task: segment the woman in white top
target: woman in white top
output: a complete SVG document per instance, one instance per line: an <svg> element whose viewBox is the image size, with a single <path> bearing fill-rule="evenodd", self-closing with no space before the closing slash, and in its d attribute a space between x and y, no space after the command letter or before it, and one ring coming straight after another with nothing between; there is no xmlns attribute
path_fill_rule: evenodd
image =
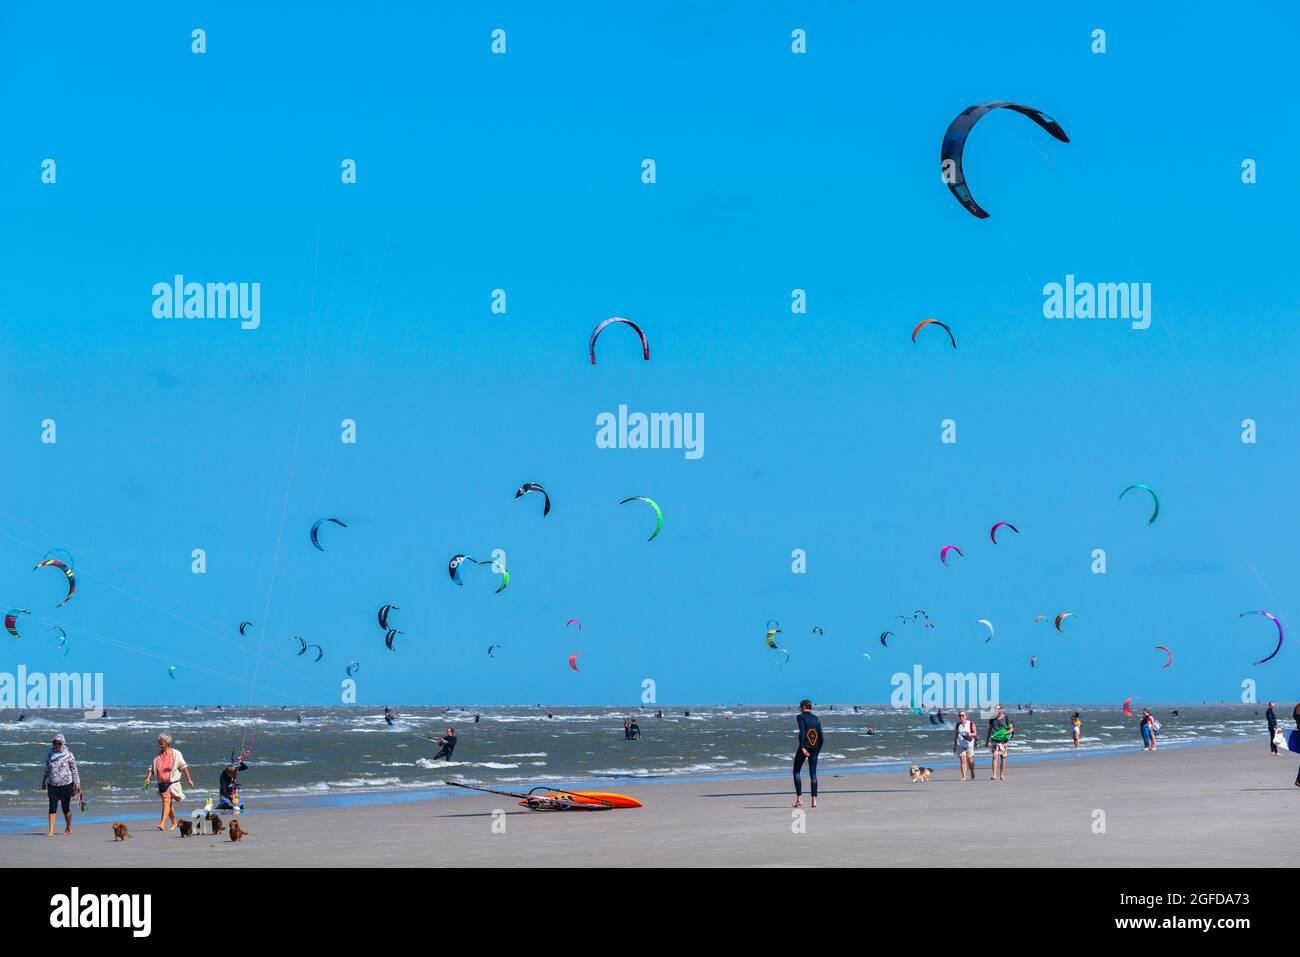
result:
<svg viewBox="0 0 1300 957"><path fill-rule="evenodd" d="M171 829L176 829L177 824L172 802L184 800L185 795L181 788L181 775L183 774L190 787L195 786L182 753L171 746L171 735L161 734L158 738L159 752L151 764L145 782L146 789L151 781L156 776L158 790L162 800L162 816L157 829L164 830L170 820Z"/></svg>
<svg viewBox="0 0 1300 957"><path fill-rule="evenodd" d="M969 720L967 712L961 710L955 725L953 750L958 756L963 781L968 780L967 773L968 767L970 772L969 779L972 783L975 779L975 752L977 733L973 722Z"/></svg>

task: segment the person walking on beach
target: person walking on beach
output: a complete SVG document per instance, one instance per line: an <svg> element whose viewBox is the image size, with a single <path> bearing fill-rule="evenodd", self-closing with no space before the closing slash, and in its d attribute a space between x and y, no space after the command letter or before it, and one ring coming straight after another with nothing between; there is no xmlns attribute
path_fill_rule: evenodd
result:
<svg viewBox="0 0 1300 957"><path fill-rule="evenodd" d="M81 784L75 758L66 745L66 739L61 732L54 736L51 749L47 754L42 780L42 789L47 791L49 823L46 838L55 836L55 825L58 807L61 803L65 824L64 834L72 834L70 800L81 792Z"/></svg>
<svg viewBox="0 0 1300 957"><path fill-rule="evenodd" d="M985 743L991 750L991 780L1004 780L1004 776L1008 747L1006 740L994 740L993 736L1013 726L1009 718L1004 711L1003 706L999 703L994 717L990 720Z"/></svg>
<svg viewBox="0 0 1300 957"><path fill-rule="evenodd" d="M1276 740L1277 726L1277 719L1275 709L1275 702L1269 701L1267 708L1266 715L1268 734L1270 745L1270 749L1272 756L1280 756Z"/></svg>
<svg viewBox="0 0 1300 957"><path fill-rule="evenodd" d="M443 738L437 739L436 743L440 745L440 750L434 755L433 760L437 760L443 758L450 762L452 758L452 754L457 744L457 739L454 728L449 727L446 734Z"/></svg>
<svg viewBox="0 0 1300 957"><path fill-rule="evenodd" d="M1144 744L1143 751L1153 751L1157 749L1156 738L1156 732L1160 726L1148 708L1143 708L1140 724L1140 728Z"/></svg>
<svg viewBox="0 0 1300 957"><path fill-rule="evenodd" d="M1297 734L1300 734L1300 703L1297 703L1293 711L1293 717L1296 727ZM1300 770L1298 770L1296 779L1295 786L1300 787Z"/></svg>
<svg viewBox="0 0 1300 957"><path fill-rule="evenodd" d="M793 773L796 796L793 807L803 806L801 772L803 765L807 760L809 770L811 806L816 809L818 793L817 763L819 754L824 742L822 729L818 718L812 711L812 703L810 699L803 699L800 704L800 712L797 717L798 729L798 743L793 766Z"/></svg>
<svg viewBox="0 0 1300 957"><path fill-rule="evenodd" d="M1072 725L1073 743L1075 748L1080 748L1081 730L1081 713L1077 711L1073 714L1072 721Z"/></svg>
<svg viewBox="0 0 1300 957"><path fill-rule="evenodd" d="M975 753L977 733L974 723L970 721L966 711L959 711L958 720L955 725L954 738L954 752L958 757L963 782L968 781L967 772L969 768L969 779L972 783L975 779Z"/></svg>
<svg viewBox="0 0 1300 957"><path fill-rule="evenodd" d="M180 750L173 748L171 735L165 733L158 736L159 752L151 764L144 783L146 789L152 779L157 778L157 787L162 800L162 812L158 830L166 830L169 820L172 831L178 828L173 805L185 799L180 777L182 773L189 787L196 787L189 772L189 766Z"/></svg>

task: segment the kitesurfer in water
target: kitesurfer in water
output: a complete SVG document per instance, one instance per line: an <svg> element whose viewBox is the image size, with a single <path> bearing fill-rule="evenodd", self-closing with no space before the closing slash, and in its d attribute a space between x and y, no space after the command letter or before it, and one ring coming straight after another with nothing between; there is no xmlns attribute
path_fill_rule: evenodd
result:
<svg viewBox="0 0 1300 957"><path fill-rule="evenodd" d="M803 765L807 760L809 770L811 803L812 807L817 807L818 786L817 771L817 762L823 743L823 734L819 720L812 710L812 703L810 699L803 699L800 704L800 711L797 717L798 729L798 743L793 766L793 773L796 797L793 807L803 806L801 772Z"/></svg>
<svg viewBox="0 0 1300 957"><path fill-rule="evenodd" d="M433 760L444 758L448 761L451 761L453 752L457 743L457 739L454 728L449 727L445 736L435 742L440 745L440 750L434 755Z"/></svg>
<svg viewBox="0 0 1300 957"><path fill-rule="evenodd" d="M384 706L384 719L388 725L392 726L397 715L389 706Z"/></svg>
<svg viewBox="0 0 1300 957"><path fill-rule="evenodd" d="M16 720L19 722L23 722L26 718L25 710L20 710L19 714Z"/></svg>
<svg viewBox="0 0 1300 957"><path fill-rule="evenodd" d="M628 732L630 740L638 740L642 734L638 723L635 718L632 718L629 724Z"/></svg>

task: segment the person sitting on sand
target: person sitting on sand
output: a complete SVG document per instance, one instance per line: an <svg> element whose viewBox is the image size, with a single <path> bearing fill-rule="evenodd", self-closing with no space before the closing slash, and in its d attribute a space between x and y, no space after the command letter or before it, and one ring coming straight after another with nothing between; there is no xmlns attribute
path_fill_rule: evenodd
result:
<svg viewBox="0 0 1300 957"><path fill-rule="evenodd" d="M247 769L248 767L241 758L237 764L228 764L222 772L219 779L219 793L218 808L225 810L234 809L238 806L242 810L242 802L237 801L238 779L238 773Z"/></svg>
<svg viewBox="0 0 1300 957"><path fill-rule="evenodd" d="M66 746L66 739L61 732L53 737L51 748L47 755L41 786L47 792L48 800L49 827L46 837L54 837L57 807L61 804L65 822L64 834L72 834L70 802L72 798L81 792L80 778L75 759L72 753Z"/></svg>
<svg viewBox="0 0 1300 957"><path fill-rule="evenodd" d="M985 743L991 749L991 780L1004 781L1005 764L1007 758L1008 746L1007 741L992 740L995 733L1013 726L1004 711L1003 706L999 703L994 717L990 720Z"/></svg>
<svg viewBox="0 0 1300 957"><path fill-rule="evenodd" d="M977 731L974 724L969 720L967 711L959 711L958 720L955 725L954 736L954 752L958 756L962 782L968 781L967 774L968 768L970 773L969 779L972 783L975 779L975 752L977 737Z"/></svg>
<svg viewBox="0 0 1300 957"><path fill-rule="evenodd" d="M1081 716L1080 712L1076 711L1071 720L1072 725L1073 743L1076 748L1080 747L1081 731Z"/></svg>
<svg viewBox="0 0 1300 957"><path fill-rule="evenodd" d="M801 772L805 759L809 764L811 806L816 809L818 793L817 764L819 754L823 744L823 732L818 718L812 711L812 703L810 699L803 699L800 703L800 712L797 717L798 731L798 743L793 766L793 773L796 796L793 807L803 806Z"/></svg>
<svg viewBox="0 0 1300 957"><path fill-rule="evenodd" d="M162 814L157 829L164 830L170 820L170 829L174 830L178 827L172 803L183 801L185 796L181 788L180 776L182 772L190 787L195 787L186 762L182 753L171 746L171 735L163 733L158 738L159 752L151 764L144 783L146 789L151 780L156 777L158 790L162 800Z"/></svg>
<svg viewBox="0 0 1300 957"><path fill-rule="evenodd" d="M450 762L452 758L452 754L457 744L457 738L453 728L448 727L446 735L442 738L438 739L436 743L440 745L440 750L434 755L433 760L437 760L443 758Z"/></svg>

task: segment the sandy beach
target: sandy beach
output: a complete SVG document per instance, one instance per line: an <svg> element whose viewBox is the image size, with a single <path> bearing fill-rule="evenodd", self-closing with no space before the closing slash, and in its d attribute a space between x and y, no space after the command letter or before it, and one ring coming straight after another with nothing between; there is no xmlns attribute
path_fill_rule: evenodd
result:
<svg viewBox="0 0 1300 957"><path fill-rule="evenodd" d="M1270 758L1264 741L1089 755L1017 763L1013 753L1006 782L991 782L985 755L976 782L963 785L955 765L939 766L928 784L912 784L905 772L821 774L821 807L807 810L805 832L796 834L789 776L622 785L617 788L644 801L645 808L595 813L535 813L518 808L508 799L488 794L328 808L262 810L240 816L250 835L238 844L212 837L183 838L154 830L155 819L131 820L132 840L115 844L108 824L77 819L73 836L45 839L43 809L34 807L31 831L0 835L0 863L7 867L186 866L200 867L479 866L1017 866L1294 867L1300 839L1300 788L1294 787L1295 757Z"/></svg>

